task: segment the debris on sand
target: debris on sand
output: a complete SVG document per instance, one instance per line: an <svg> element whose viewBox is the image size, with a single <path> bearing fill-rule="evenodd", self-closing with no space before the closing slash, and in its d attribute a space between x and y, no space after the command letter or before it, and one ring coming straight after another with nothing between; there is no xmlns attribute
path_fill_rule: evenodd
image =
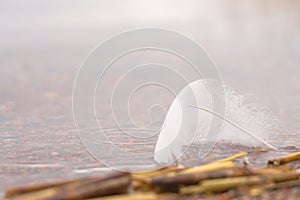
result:
<svg viewBox="0 0 300 200"><path fill-rule="evenodd" d="M40 200L74 200L78 199L111 200L140 200L187 199L203 199L207 198L218 199L251 199L255 198L264 199L272 199L276 194L278 198L283 195L288 199L297 199L300 195L300 172L295 165L287 165L292 162L296 162L300 160L300 152L274 159L270 159L267 163L267 167L257 168L249 167L246 162L241 166L235 165L235 159L246 158L247 153L242 153L204 165L189 168L176 166L169 166L158 170L135 173L119 172L113 172L109 174L64 181L48 184L42 184L8 189L5 193L5 199L10 200L29 200L33 199Z"/></svg>

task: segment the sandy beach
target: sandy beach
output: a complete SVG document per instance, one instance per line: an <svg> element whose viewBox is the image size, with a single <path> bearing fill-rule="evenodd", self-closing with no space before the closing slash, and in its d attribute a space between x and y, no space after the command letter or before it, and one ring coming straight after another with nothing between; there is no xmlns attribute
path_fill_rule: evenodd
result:
<svg viewBox="0 0 300 200"><path fill-rule="evenodd" d="M70 2L59 3L60 7L50 2L40 5L33 0L14 5L8 1L0 0L0 11L1 15L0 22L0 120L0 192L10 187L24 185L30 183L48 182L99 173L106 172L108 167L90 155L79 139L73 119L72 108L72 93L74 80L80 65L94 47L107 38L122 31L137 28L153 26L175 30L187 35L203 45L219 69L225 83L236 89L241 94L253 94L257 101L268 108L278 120L279 130L274 130L275 143L281 146L281 151L270 151L260 155L264 160L296 151L300 146L300 77L300 20L299 3L295 1L274 2L246 1L242 2L194 1L190 4L180 3L174 4L169 1L161 4L157 1L143 5L137 1L122 3L125 9L114 6L115 1L107 4L97 1L74 3L74 10L69 7ZM251 147L219 145L206 160L197 160L197 147L192 147L182 160L182 164L191 166L219 158L246 150L255 155ZM150 155L153 150L157 137L153 137L143 148ZM125 157L123 161L116 159L116 163L130 166L130 161ZM100 151L113 161L114 157L100 147ZM140 160L141 165L148 162L151 157L145 157L145 160ZM251 163L260 165L259 156ZM159 4L161 9L155 9L153 4ZM127 140L117 135L118 139ZM104 120L109 117L103 114ZM144 119L142 114L139 119ZM116 18L115 13L119 13Z"/></svg>

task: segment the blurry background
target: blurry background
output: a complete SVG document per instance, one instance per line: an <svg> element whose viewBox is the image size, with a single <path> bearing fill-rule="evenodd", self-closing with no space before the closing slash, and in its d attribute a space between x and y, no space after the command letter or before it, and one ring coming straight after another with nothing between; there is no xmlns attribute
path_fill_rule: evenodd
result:
<svg viewBox="0 0 300 200"><path fill-rule="evenodd" d="M277 1L271 0L211 1L193 0L186 1L162 0L143 1L139 0L119 0L101 1L97 0L79 1L63 1L59 0L44 1L30 0L24 1L0 0L0 167L0 191L7 187L32 181L39 181L43 175L46 180L73 176L72 169L98 165L81 145L74 130L71 102L73 82L81 63L95 46L109 37L122 31L144 27L156 27L172 29L189 36L204 46L221 71L225 83L235 88L241 93L255 94L260 103L267 106L278 119L283 128L282 135L292 139L295 144L299 144L300 124L300 18L300 2L296 0ZM27 181L21 177L29 173ZM41 175L39 171L46 172Z"/></svg>

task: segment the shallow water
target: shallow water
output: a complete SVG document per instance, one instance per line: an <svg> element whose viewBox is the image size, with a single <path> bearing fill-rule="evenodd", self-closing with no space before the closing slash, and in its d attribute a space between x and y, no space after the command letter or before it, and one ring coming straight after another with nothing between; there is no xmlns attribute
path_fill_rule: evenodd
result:
<svg viewBox="0 0 300 200"><path fill-rule="evenodd" d="M278 119L281 130L275 130L274 142L282 146L300 146L300 84L299 80L300 70L300 25L299 1L274 2L270 1L250 1L221 3L217 1L194 1L189 4L159 3L155 1L142 6L139 2L121 3L128 9L119 9L112 4L104 4L95 0L85 4L79 3L74 4L80 14L69 9L68 3L61 3L65 10L57 10L50 1L42 6L36 5L32 7L28 4L24 9L9 2L2 0L0 24L1 28L0 39L0 159L0 191L12 186L71 178L105 171L105 166L90 155L79 140L74 124L72 112L72 96L73 82L80 64L95 45L112 35L128 29L149 26L155 26L177 30L193 38L204 46L219 68L225 83L233 87L243 94L253 94L258 102L266 106ZM184 156L182 162L188 165L201 164L217 158L246 150L250 152L249 147L231 146L218 146L207 160L197 160L197 148L192 147L191 152ZM145 146L127 145L128 148L147 152L147 156L134 162L144 165L151 164L155 138L154 136ZM131 166L133 158L116 159L104 146L99 146L99 152L116 165L126 167ZM261 155L253 164L262 165L261 160L295 151L283 149L278 152L272 151ZM97 117L105 123L107 128L111 127L108 114L102 113ZM128 143L127 139L115 132L115 141ZM147 115L139 113L139 123L147 123ZM172 99L169 95L164 104L169 105ZM149 55L141 58L149 59ZM137 105L136 112L140 112Z"/></svg>

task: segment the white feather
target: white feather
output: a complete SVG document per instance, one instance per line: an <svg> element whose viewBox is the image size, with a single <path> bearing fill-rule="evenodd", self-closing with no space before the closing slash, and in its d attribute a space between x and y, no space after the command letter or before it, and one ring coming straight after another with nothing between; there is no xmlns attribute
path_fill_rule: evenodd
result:
<svg viewBox="0 0 300 200"><path fill-rule="evenodd" d="M243 96L235 94L232 89L217 82L205 79L201 79L191 83L183 89L176 97L171 105L167 114L163 125L155 148L154 159L158 164L170 164L178 159L193 142L197 141L198 143L217 142L218 139L228 142L256 146L264 144L274 148L273 146L266 141L270 135L268 131L274 124L274 120L270 117L265 115L264 111L257 109L257 106L248 106L252 104L246 104ZM225 101L225 114L214 112L213 104L221 103ZM221 122L214 126L210 123L216 118ZM221 94L220 89L222 89L223 95ZM219 127L224 123L224 127Z"/></svg>

